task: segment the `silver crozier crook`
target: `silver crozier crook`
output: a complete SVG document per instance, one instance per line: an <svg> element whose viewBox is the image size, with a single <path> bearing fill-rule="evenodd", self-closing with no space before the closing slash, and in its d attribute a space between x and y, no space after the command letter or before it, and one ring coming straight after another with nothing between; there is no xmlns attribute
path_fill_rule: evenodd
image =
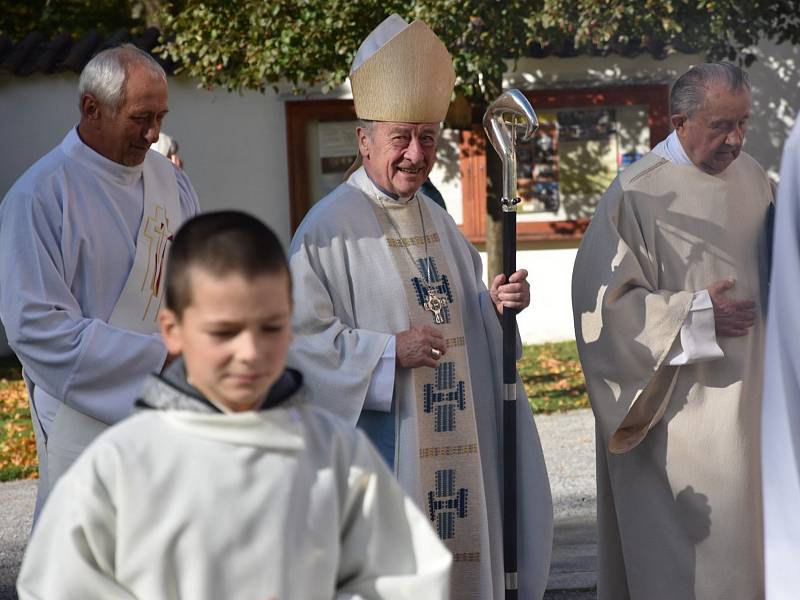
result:
<svg viewBox="0 0 800 600"><path fill-rule="evenodd" d="M517 196L517 177L515 143L517 139L524 142L530 140L538 127L538 120L530 103L519 90L513 89L505 92L491 104L484 115L483 124L492 145L500 156L503 166L503 195L501 199L503 228L503 265L506 282L516 270L516 205L521 201ZM516 311L504 307L502 316L503 342L503 537L506 600L516 600L518 596L517 542L517 491L516 420L517 400L516 371ZM520 136L516 133L524 127Z"/></svg>

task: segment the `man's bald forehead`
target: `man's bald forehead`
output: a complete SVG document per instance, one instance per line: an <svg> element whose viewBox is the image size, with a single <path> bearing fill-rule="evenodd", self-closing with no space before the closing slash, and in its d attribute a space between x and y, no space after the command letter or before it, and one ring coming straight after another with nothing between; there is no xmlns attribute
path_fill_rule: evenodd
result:
<svg viewBox="0 0 800 600"><path fill-rule="evenodd" d="M743 118L748 116L752 107L752 94L749 88L744 87L736 89L732 89L723 81L710 81L705 87L705 92L702 104L695 110L695 116L701 115L713 121L720 107L727 105L730 100L743 97L747 97L747 109L745 113L740 115L736 114L736 118Z"/></svg>

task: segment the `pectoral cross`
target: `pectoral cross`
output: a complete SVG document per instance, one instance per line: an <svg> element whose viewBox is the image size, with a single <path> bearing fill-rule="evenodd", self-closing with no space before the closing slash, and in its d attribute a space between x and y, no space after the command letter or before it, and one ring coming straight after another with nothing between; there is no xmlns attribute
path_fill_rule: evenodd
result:
<svg viewBox="0 0 800 600"><path fill-rule="evenodd" d="M424 309L433 313L435 324L444 324L444 319L441 313L447 305L447 300L445 296L437 294L430 289L426 290L426 299L423 305Z"/></svg>
<svg viewBox="0 0 800 600"><path fill-rule="evenodd" d="M451 319L449 305L455 303L447 276L439 273L433 258L418 259L417 263L421 277L410 278L416 293L418 305L431 314L435 324L440 325L449 323Z"/></svg>

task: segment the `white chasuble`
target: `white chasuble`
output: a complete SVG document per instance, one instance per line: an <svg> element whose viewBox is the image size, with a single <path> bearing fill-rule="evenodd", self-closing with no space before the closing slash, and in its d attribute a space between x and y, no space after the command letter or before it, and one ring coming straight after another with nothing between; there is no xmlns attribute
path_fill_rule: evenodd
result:
<svg viewBox="0 0 800 600"><path fill-rule="evenodd" d="M792 133L784 146L776 211L774 245L767 325L764 392L762 416L762 453L765 541L766 600L780 600L796 597L800 588L800 571L797 566L800 549L800 429L800 313L796 307L800 288L800 120L798 118Z"/></svg>
<svg viewBox="0 0 800 600"><path fill-rule="evenodd" d="M402 280L411 326L430 326L438 330L446 340L447 349L436 368L420 367L411 370L412 387L414 391L419 450L416 485L418 505L425 508L435 529L454 557L451 598L481 598L480 573L481 549L488 537L485 503L474 404L462 318L461 299L450 284L450 268L442 251L438 233L426 229L433 221L427 209L416 196L407 201L393 201L375 195L372 206L383 229L396 271Z"/></svg>
<svg viewBox="0 0 800 600"><path fill-rule="evenodd" d="M500 599L504 596L501 505L502 339L500 322L483 279L481 258L446 212L419 192L429 249L425 252L416 200L409 205L408 224L400 224L400 237L379 215L376 197L390 204L394 200L379 193L362 168L312 208L294 235L288 254L293 281L295 336L290 350L289 364L303 372L309 401L335 413L363 429L384 452L402 486L430 518L429 497L435 502L431 524L446 529L451 521L455 538L448 543L455 553L463 553L460 536L474 525L472 510L486 512L487 526L476 525L480 543L480 582L474 589L452 598ZM546 585L552 542L552 507L546 469L536 428L523 386L518 383L518 413L519 598L541 599ZM450 345L439 362L442 370L395 368L392 411L380 414L375 427L364 426L365 399L376 368L391 337L414 326L440 327ZM435 313L424 309L416 292L427 288L428 267L442 318L449 315L448 323L435 324ZM460 578L473 580L479 564L457 559L452 580L456 590L461 590ZM467 461L480 465L482 476L474 478L462 471ZM411 239L412 262L397 239ZM477 429L477 441L468 439L470 426ZM425 412L425 385L429 393L429 412ZM466 490L466 503L459 503L461 488ZM455 425L455 431L436 431L438 421L440 429ZM422 263L423 277L416 260L431 257ZM442 472L437 490L436 471ZM467 507L462 519L458 508ZM459 382L463 382L463 403L461 397ZM480 451L470 451L476 441Z"/></svg>

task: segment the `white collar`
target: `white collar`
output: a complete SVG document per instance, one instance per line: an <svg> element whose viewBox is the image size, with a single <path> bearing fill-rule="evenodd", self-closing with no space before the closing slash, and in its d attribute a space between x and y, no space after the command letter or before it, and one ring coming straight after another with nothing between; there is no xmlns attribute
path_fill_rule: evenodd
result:
<svg viewBox="0 0 800 600"><path fill-rule="evenodd" d="M653 148L652 152L659 156L679 165L695 165L688 156L685 151L675 130L673 130L668 137Z"/></svg>
<svg viewBox="0 0 800 600"><path fill-rule="evenodd" d="M263 411L248 411L229 414L209 413L198 413L190 411L173 410L157 411L158 415L176 426L202 437L220 442L281 450L301 450L305 445L301 410L294 406Z"/></svg>
<svg viewBox="0 0 800 600"><path fill-rule="evenodd" d="M127 186L138 182L142 176L143 168L143 163L135 166L128 166L117 163L105 157L90 147L80 138L76 126L68 132L61 144L62 151L68 156L79 162L101 176L119 185Z"/></svg>
<svg viewBox="0 0 800 600"><path fill-rule="evenodd" d="M405 197L396 197L390 195L376 184L369 176L366 172L365 168L362 166L348 178L347 183L360 189L372 198L376 199L384 204L389 208L394 207L402 207L407 206L416 195Z"/></svg>

